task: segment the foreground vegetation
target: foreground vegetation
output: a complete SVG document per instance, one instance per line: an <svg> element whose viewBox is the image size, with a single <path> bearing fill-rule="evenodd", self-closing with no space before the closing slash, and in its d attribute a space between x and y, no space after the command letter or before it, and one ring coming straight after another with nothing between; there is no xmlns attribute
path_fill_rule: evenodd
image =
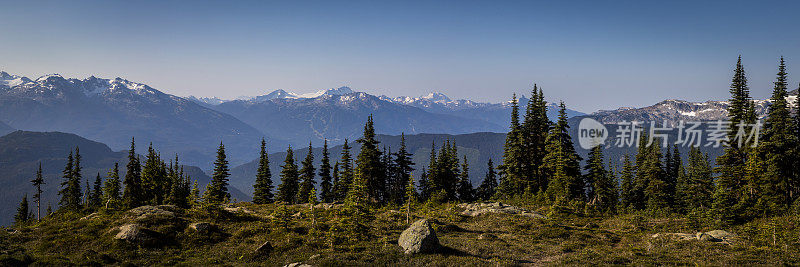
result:
<svg viewBox="0 0 800 267"><path fill-rule="evenodd" d="M312 215L308 205L296 205L239 203L230 207L241 207L238 212L214 211L198 208L187 210L169 207L176 212L177 217L159 216L134 218L127 212L102 211L83 219L75 213L53 213L40 222L0 233L0 265L128 265L259 265L278 266L298 262L319 266L360 265L411 265L415 266L581 264L681 264L720 265L735 264L800 265L800 219L796 216L766 218L725 229L739 236L730 244L696 241L682 241L665 238L652 238L653 233L691 232L714 230L699 220L675 215L629 214L613 216L595 216L583 213L581 205L556 209L546 206L519 205L549 217L542 219L505 214L488 214L472 217L461 215L461 209L454 204L428 204L416 206L412 211L413 218L427 218L432 220L442 246L436 253L405 255L396 243L400 234L407 226L405 212L387 207L374 210L366 238L334 242L325 234L334 223L339 205L334 205L328 209L319 206ZM136 222L160 234L160 238L151 243L139 244L113 239L119 225ZM187 227L194 222L210 222L217 227L210 232L199 232ZM271 242L273 249L266 253L257 253L256 249L267 241Z"/></svg>

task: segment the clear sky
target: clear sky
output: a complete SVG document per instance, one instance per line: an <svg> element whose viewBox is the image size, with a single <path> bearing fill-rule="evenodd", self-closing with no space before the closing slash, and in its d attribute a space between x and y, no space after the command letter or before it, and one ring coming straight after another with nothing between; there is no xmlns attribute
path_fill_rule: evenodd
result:
<svg viewBox="0 0 800 267"><path fill-rule="evenodd" d="M725 99L736 57L742 53L755 98L768 98L776 71L778 56L786 56L793 89L797 86L800 69L800 1L378 1L78 1L0 1L0 70L33 78L50 72L72 77L121 77L145 83L170 94L229 97L263 94L278 88L302 93L346 85L373 94L418 96L431 91L440 91L452 97L495 102L509 99L512 92L527 93L534 82L542 85L549 101L564 100L571 107L584 112L628 106L646 106L667 98L694 100Z"/></svg>

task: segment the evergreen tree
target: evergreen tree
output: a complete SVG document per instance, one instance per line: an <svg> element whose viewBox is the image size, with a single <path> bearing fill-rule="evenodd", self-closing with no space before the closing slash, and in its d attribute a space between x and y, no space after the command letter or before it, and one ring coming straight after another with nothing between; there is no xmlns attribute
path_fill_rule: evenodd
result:
<svg viewBox="0 0 800 267"><path fill-rule="evenodd" d="M542 166L544 174L551 178L548 185L547 192L551 199L578 200L584 200L584 185L580 170L580 163L581 159L576 153L568 131L566 108L563 102L561 102L558 121L548 134L546 142L546 149L547 153L543 160L544 162Z"/></svg>
<svg viewBox="0 0 800 267"><path fill-rule="evenodd" d="M143 189L143 198L146 204L159 205L164 203L165 192L167 192L167 173L160 156L150 143L144 165L141 172L141 185Z"/></svg>
<svg viewBox="0 0 800 267"><path fill-rule="evenodd" d="M490 157L487 164L487 172L485 176L483 181L479 187L477 197L481 200L489 200L495 195L498 184L497 181L496 174L493 162Z"/></svg>
<svg viewBox="0 0 800 267"><path fill-rule="evenodd" d="M664 168L662 164L662 158L660 140L654 138L652 145L646 148L647 153L644 158L643 165L637 174L641 180L647 182L647 186L645 189L644 194L646 201L646 206L649 211L659 211L666 210L670 208L668 185L664 180L665 174Z"/></svg>
<svg viewBox="0 0 800 267"><path fill-rule="evenodd" d="M109 206L115 206L119 204L121 200L120 197L121 186L120 182L119 171L118 163L115 163L114 168L110 170L107 174L107 179L104 184L103 193L103 200L105 203L105 207L109 209Z"/></svg>
<svg viewBox="0 0 800 267"><path fill-rule="evenodd" d="M524 154L523 168L527 181L525 181L528 191L533 193L545 190L547 185L547 178L541 172L540 166L542 165L545 154L545 142L551 122L547 116L547 103L544 99L543 92L535 83L527 106L524 121L522 127L521 143L523 144Z"/></svg>
<svg viewBox="0 0 800 267"><path fill-rule="evenodd" d="M718 173L715 185L712 207L717 223L723 225L733 223L742 214L740 201L746 198L742 188L743 184L742 179L745 175L745 164L749 151L747 143L729 142L725 144L724 154L716 159L718 167L714 170ZM731 125L737 126L742 123L751 124L755 122L756 117L754 109L754 104L749 94L749 89L744 69L739 56L730 88L731 97L728 109L728 114ZM734 140L737 131L729 131L727 140Z"/></svg>
<svg viewBox="0 0 800 267"><path fill-rule="evenodd" d="M333 202L335 197L333 189L333 185L331 169L330 159L327 140L324 140L321 163L319 171L320 181L320 197L322 202L329 203Z"/></svg>
<svg viewBox="0 0 800 267"><path fill-rule="evenodd" d="M343 219L340 223L340 227L357 239L363 239L367 237L369 232L369 224L372 218L369 207L370 198L368 190L367 181L361 174L363 172L356 172L343 208L342 211Z"/></svg>
<svg viewBox="0 0 800 267"><path fill-rule="evenodd" d="M787 76L785 62L781 56L777 79L774 83L774 87L768 114L763 133L764 142L758 144L764 148L759 149L761 157L764 161L763 173L759 172L762 177L754 188L758 191L757 206L768 215L777 215L788 209L791 204L790 188L792 172L791 150L793 145L792 122L789 108L786 100L787 94Z"/></svg>
<svg viewBox="0 0 800 267"><path fill-rule="evenodd" d="M173 162L171 162L168 173L168 179L170 182L169 195L166 203L186 208L190 206L189 200L190 196L190 177L184 177L183 167L180 166L177 154Z"/></svg>
<svg viewBox="0 0 800 267"><path fill-rule="evenodd" d="M472 184L469 177L469 167L466 156L464 156L458 183L457 189L458 195L458 199L463 202L469 202L474 200L474 195L473 191L474 191Z"/></svg>
<svg viewBox="0 0 800 267"><path fill-rule="evenodd" d="M334 185L336 197L337 201L343 201L346 197L353 180L354 170L352 157L350 153L351 148L348 143L348 139L345 139L345 142L342 148L341 157L340 169L338 173L339 179L339 183Z"/></svg>
<svg viewBox="0 0 800 267"><path fill-rule="evenodd" d="M190 206L194 206L200 203L201 199L200 192L197 180L196 179L193 183L192 188L189 195L189 200Z"/></svg>
<svg viewBox="0 0 800 267"><path fill-rule="evenodd" d="M615 184L617 182L612 178L612 174L605 169L602 149L602 145L598 145L591 149L585 168L587 172L585 179L587 186L592 190L587 190L588 194L589 203L596 206L600 211L613 213L617 203L617 192Z"/></svg>
<svg viewBox="0 0 800 267"><path fill-rule="evenodd" d="M428 178L428 171L423 167L418 183L419 185L419 200L423 201L427 201L431 195L431 191L429 185L430 184Z"/></svg>
<svg viewBox="0 0 800 267"><path fill-rule="evenodd" d="M381 162L381 153L378 147L379 142L375 138L375 132L372 114L370 115L364 127L363 137L357 140L361 145L361 149L357 157L356 162L355 176L360 176L366 184L368 198L374 201L384 202L386 194L386 173L385 168Z"/></svg>
<svg viewBox="0 0 800 267"><path fill-rule="evenodd" d="M272 203L274 196L271 189L273 189L271 172L269 166L269 162L268 155L266 151L266 142L262 137L261 143L261 147L259 159L259 164L256 176L256 180L254 186L253 203L259 204L263 204Z"/></svg>
<svg viewBox="0 0 800 267"><path fill-rule="evenodd" d="M101 205L102 197L102 182L99 171L96 176L90 196L88 198L88 206L91 208L97 208Z"/></svg>
<svg viewBox="0 0 800 267"><path fill-rule="evenodd" d="M145 200L141 179L141 165L138 157L135 152L135 139L132 138L131 145L128 156L127 170L125 175L123 199L127 208L133 208L138 207L144 204Z"/></svg>
<svg viewBox="0 0 800 267"><path fill-rule="evenodd" d="M699 209L707 209L711 207L712 200L711 197L714 193L714 189L711 165L706 155L702 154L699 148L691 146L688 157L688 167L686 171L685 186L685 192L680 194L684 198L683 202L687 211Z"/></svg>
<svg viewBox="0 0 800 267"><path fill-rule="evenodd" d="M515 94L513 94L511 104L511 119L510 128L505 141L503 157L503 163L498 167L502 178L499 187L499 194L505 197L510 197L523 192L527 185L524 162L525 162L525 152L522 140L523 132L522 126L519 121L519 111L518 102Z"/></svg>
<svg viewBox="0 0 800 267"><path fill-rule="evenodd" d="M63 209L74 211L78 211L80 208L82 196L80 180L80 155L77 150L74 158L72 151L71 151L68 157L66 166L63 172L63 176L64 180L61 184L62 188L59 192L61 196L60 205Z"/></svg>
<svg viewBox="0 0 800 267"><path fill-rule="evenodd" d="M288 147L286 154L287 153L281 173L281 183L278 187L278 191L277 196L278 200L289 204L296 203L296 197L299 190L299 175L297 167L293 155L292 147Z"/></svg>
<svg viewBox="0 0 800 267"><path fill-rule="evenodd" d="M308 201L310 209L310 214L312 218L312 229L317 227L316 226L316 222L315 209L314 211L315 205L317 205L318 204L317 199L317 193L315 187L312 187L308 195L308 199L305 200Z"/></svg>
<svg viewBox="0 0 800 267"><path fill-rule="evenodd" d="M27 198L27 194L25 194L25 195L22 199L16 213L14 217L15 224L18 225L22 225L28 222L30 218L29 215L29 206Z"/></svg>
<svg viewBox="0 0 800 267"><path fill-rule="evenodd" d="M413 177L409 176L407 184L405 190L405 194L404 207L406 211L406 215L407 223L408 225L410 222L411 211L411 207L416 201L416 197L417 193L415 188L414 186L414 182Z"/></svg>
<svg viewBox="0 0 800 267"><path fill-rule="evenodd" d="M412 156L414 155L408 152L406 147L404 133L401 133L401 140L400 147L397 153L395 153L394 165L395 175L395 183L393 186L393 191L398 195L394 198L400 203L405 203L408 196L407 188L409 179L413 180L411 174L415 168L411 166L415 165L412 161Z"/></svg>
<svg viewBox="0 0 800 267"><path fill-rule="evenodd" d="M217 158L214 163L214 171L211 182L208 186L204 196L204 201L215 204L224 203L229 197L227 186L228 186L228 178L230 175L224 146L221 141L217 153Z"/></svg>
<svg viewBox="0 0 800 267"><path fill-rule="evenodd" d="M311 193L311 189L314 188L316 183L315 180L316 171L313 165L314 158L311 143L309 142L308 152L305 158L302 162L302 166L300 170L300 180L301 180L297 198L296 199L301 203L305 203L309 198L309 194Z"/></svg>
<svg viewBox="0 0 800 267"><path fill-rule="evenodd" d="M38 169L36 173L36 178L31 181L31 182L35 188L35 193L33 197L33 199L36 204L37 214L36 219L37 217L37 221L41 220L41 198L43 191L41 188L41 184L45 184L42 174L42 166L40 161Z"/></svg>
<svg viewBox="0 0 800 267"><path fill-rule="evenodd" d="M630 208L635 208L636 194L634 191L635 189L635 182L634 167L628 154L625 154L624 157L622 170L620 174L621 185L620 200L621 207L626 210Z"/></svg>

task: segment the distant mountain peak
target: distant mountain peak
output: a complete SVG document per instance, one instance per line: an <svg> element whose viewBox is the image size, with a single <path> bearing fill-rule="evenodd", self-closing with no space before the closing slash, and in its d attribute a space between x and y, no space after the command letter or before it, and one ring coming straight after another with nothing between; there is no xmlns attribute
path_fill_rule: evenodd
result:
<svg viewBox="0 0 800 267"><path fill-rule="evenodd" d="M420 98L430 100L432 101L437 102L450 102L452 101L449 97L444 94L440 92L430 92L430 93Z"/></svg>

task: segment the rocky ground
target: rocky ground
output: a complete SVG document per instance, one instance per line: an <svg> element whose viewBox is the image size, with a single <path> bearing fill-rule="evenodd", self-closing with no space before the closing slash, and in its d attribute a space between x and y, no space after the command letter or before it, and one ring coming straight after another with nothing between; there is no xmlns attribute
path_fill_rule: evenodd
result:
<svg viewBox="0 0 800 267"><path fill-rule="evenodd" d="M742 265L800 265L800 221L794 216L767 219L724 229L703 226L692 219L678 216L651 217L642 215L590 216L577 211L568 214L550 212L549 208L491 202L463 204L421 205L414 210L411 220L407 224L405 212L388 208L374 210L369 232L364 240L347 239L343 242L331 244L327 231L340 205L322 204L315 206L314 227L309 205L293 205L288 207L288 225L283 225L276 220L276 205L237 204L224 207L219 214L197 209L186 210L171 206L146 206L126 211L55 215L37 224L19 228L7 228L0 232L0 265L16 266L29 264L52 265L222 265L321 266L360 265L446 266L469 265L624 264L643 265L657 264Z"/></svg>

